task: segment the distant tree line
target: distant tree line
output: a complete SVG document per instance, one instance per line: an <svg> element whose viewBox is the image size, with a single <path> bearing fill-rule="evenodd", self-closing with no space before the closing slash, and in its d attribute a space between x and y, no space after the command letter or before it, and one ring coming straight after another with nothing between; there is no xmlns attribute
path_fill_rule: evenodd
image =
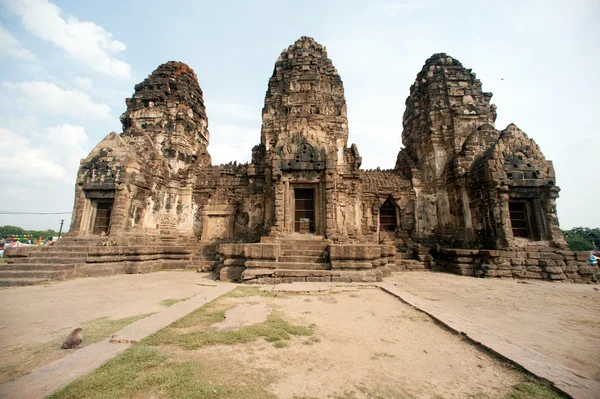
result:
<svg viewBox="0 0 600 399"><path fill-rule="evenodd" d="M600 228L595 228L593 229L585 227L576 227L569 230L562 230L565 239L571 250L576 251L587 251L595 249L600 249Z"/></svg>
<svg viewBox="0 0 600 399"><path fill-rule="evenodd" d="M4 226L0 226L0 239L5 239L9 237L22 236L32 236L27 239L35 240L39 239L40 235L44 240L50 239L55 236L58 236L58 232L50 229L41 231L39 230L27 230L16 226L6 225Z"/></svg>

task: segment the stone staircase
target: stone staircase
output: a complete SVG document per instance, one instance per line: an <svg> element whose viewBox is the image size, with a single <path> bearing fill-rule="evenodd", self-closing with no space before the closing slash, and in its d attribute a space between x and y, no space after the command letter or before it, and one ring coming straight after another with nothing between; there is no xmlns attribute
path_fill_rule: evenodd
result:
<svg viewBox="0 0 600 399"><path fill-rule="evenodd" d="M389 276L392 271L409 270L422 270L428 268L428 264L418 257L410 259L409 254L400 254L393 245L367 243L363 244L351 243L332 243L322 238L314 238L301 239L288 237L276 239L265 239L261 243L237 244L221 244L218 251L219 263L215 268L216 275L222 280L248 283L269 284L300 282L369 282L380 281L385 276Z"/></svg>
<svg viewBox="0 0 600 399"><path fill-rule="evenodd" d="M75 247L66 252L58 251L53 247L29 247L25 248L12 248L7 250L6 264L0 264L0 286L18 286L39 284L51 280L63 280L69 276L74 272L76 264L81 263L85 263L87 258L87 252L79 250L80 248Z"/></svg>
<svg viewBox="0 0 600 399"><path fill-rule="evenodd" d="M194 269L209 270L214 263L215 244L208 245L200 243L181 242L180 245L166 245L160 240L128 241L122 240L118 242L110 237L101 237L85 238L75 237L61 240L51 247L26 247L10 248L6 250L6 264L0 264L0 286L20 286L37 284L52 280L63 280L69 278L106 276L118 274L133 274L172 269Z"/></svg>
<svg viewBox="0 0 600 399"><path fill-rule="evenodd" d="M274 277L278 277L284 279L289 282L298 281L324 281L332 276L331 265L328 261L328 243L324 240L317 241L295 240L290 240L280 244L280 254L275 268Z"/></svg>

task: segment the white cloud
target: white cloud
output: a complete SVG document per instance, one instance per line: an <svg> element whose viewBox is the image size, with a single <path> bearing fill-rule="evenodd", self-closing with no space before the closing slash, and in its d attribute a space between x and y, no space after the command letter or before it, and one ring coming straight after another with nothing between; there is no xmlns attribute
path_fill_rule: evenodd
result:
<svg viewBox="0 0 600 399"><path fill-rule="evenodd" d="M3 174L7 172L16 175L27 185L33 181L43 179L50 179L61 180L65 182L72 183L77 171L80 159L87 154L87 136L83 127L65 124L46 129L45 134L33 134L32 137L36 140L30 140L6 128L0 128L0 142L10 144L3 147L3 151L0 152L0 170Z"/></svg>
<svg viewBox="0 0 600 399"><path fill-rule="evenodd" d="M408 13L419 11L430 8L426 1L422 0L385 0L373 3L376 8L387 11L398 11Z"/></svg>
<svg viewBox="0 0 600 399"><path fill-rule="evenodd" d="M255 129L242 127L233 125L214 125L210 128L211 136L211 142L208 148L213 164L219 164L228 163L233 161L244 162L249 162L251 158L253 146L260 143L260 128Z"/></svg>
<svg viewBox="0 0 600 399"><path fill-rule="evenodd" d="M12 57L27 60L31 60L35 58L33 54L27 49L22 47L18 39L13 36L10 32L0 25L0 43L3 43L0 47L0 56Z"/></svg>
<svg viewBox="0 0 600 399"><path fill-rule="evenodd" d="M93 83L91 79L87 77L76 76L75 79L75 84L82 90L89 90L93 87Z"/></svg>
<svg viewBox="0 0 600 399"><path fill-rule="evenodd" d="M63 115L81 118L105 119L111 118L109 105L103 104L96 104L86 93L76 90L65 90L50 82L32 81L16 83L3 82L0 92L0 97L12 99L12 104L20 107L29 113L44 113L53 116L63 116Z"/></svg>
<svg viewBox="0 0 600 399"><path fill-rule="evenodd" d="M73 16L68 16L65 20L61 15L61 9L47 0L2 0L2 2L9 11L20 17L23 25L28 31L42 39L51 43L63 50L74 59L84 63L88 67L96 71L110 76L128 79L131 75L129 64L116 58L127 48L125 44L113 38L112 34L92 22L80 20Z"/></svg>
<svg viewBox="0 0 600 399"><path fill-rule="evenodd" d="M255 121L261 121L261 111L259 108L258 110L244 105L232 103L212 103L208 105L207 112L213 115L232 118L240 120Z"/></svg>

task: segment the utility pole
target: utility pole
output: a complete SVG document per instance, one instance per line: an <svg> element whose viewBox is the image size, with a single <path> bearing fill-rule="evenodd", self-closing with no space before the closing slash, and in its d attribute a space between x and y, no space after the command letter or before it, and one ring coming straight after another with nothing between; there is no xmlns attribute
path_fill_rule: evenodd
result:
<svg viewBox="0 0 600 399"><path fill-rule="evenodd" d="M58 240L61 236L62 230L64 222L64 219L61 219L60 228L58 234Z"/></svg>

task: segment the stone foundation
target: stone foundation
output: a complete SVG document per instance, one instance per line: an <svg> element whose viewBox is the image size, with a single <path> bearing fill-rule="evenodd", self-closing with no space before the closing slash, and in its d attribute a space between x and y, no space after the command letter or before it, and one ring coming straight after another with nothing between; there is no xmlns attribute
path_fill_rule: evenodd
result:
<svg viewBox="0 0 600 399"><path fill-rule="evenodd" d="M82 240L67 240L54 247L29 247L7 248L6 253L7 263L0 266L0 285L6 286L34 284L49 280L63 280L68 278L105 276L119 274L130 274L147 273L162 270L187 269L210 271L214 266L216 243L198 243L192 246L166 246L157 241L154 245L119 242L105 238Z"/></svg>
<svg viewBox="0 0 600 399"><path fill-rule="evenodd" d="M579 283L597 283L600 279L600 267L590 265L587 261L589 256L589 252L577 252L540 246L532 246L521 250L507 251L493 250L459 249L441 248L437 264L443 271L466 276L530 279L537 279L553 281L561 281Z"/></svg>
<svg viewBox="0 0 600 399"><path fill-rule="evenodd" d="M397 255L395 245L345 244L331 244L324 240L316 240L308 241L300 240L249 244L221 244L218 250L220 261L216 268L216 272L221 280L269 284L299 282L372 282L381 281L383 277L391 275L392 270L399 270L403 266L396 266Z"/></svg>

